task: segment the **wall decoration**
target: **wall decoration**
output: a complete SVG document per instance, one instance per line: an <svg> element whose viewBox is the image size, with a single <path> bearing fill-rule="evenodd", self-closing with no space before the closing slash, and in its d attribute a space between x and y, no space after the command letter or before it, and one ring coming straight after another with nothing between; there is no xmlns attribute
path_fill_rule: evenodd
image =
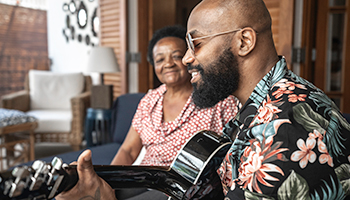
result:
<svg viewBox="0 0 350 200"><path fill-rule="evenodd" d="M77 18L78 24L80 28L85 28L87 24L88 16L87 10L85 5L83 1L82 2L81 0L80 5L77 11Z"/></svg>
<svg viewBox="0 0 350 200"><path fill-rule="evenodd" d="M75 0L71 0L69 4L68 3L69 7L69 11L72 13L70 14L74 14L76 11L76 5L74 1Z"/></svg>
<svg viewBox="0 0 350 200"><path fill-rule="evenodd" d="M70 18L68 14L66 17L66 28L70 28Z"/></svg>
<svg viewBox="0 0 350 200"><path fill-rule="evenodd" d="M86 35L85 40L86 44L89 45L90 45L90 39L89 35Z"/></svg>
<svg viewBox="0 0 350 200"><path fill-rule="evenodd" d="M74 26L72 26L70 27L71 33L71 40L74 40L75 38L75 30Z"/></svg>
<svg viewBox="0 0 350 200"><path fill-rule="evenodd" d="M66 29L63 29L62 32L67 42L69 42L69 39L66 33Z"/></svg>
<svg viewBox="0 0 350 200"><path fill-rule="evenodd" d="M63 3L62 9L65 14L65 25L62 32L65 39L67 43L74 40L82 44L90 46L94 46L99 43L98 38L99 33L100 23L98 15L98 9L96 5L97 4L95 0L68 0Z"/></svg>
<svg viewBox="0 0 350 200"><path fill-rule="evenodd" d="M99 32L99 28L100 24L99 17L97 15L97 8L95 8L93 15L91 19L91 24L93 36L97 37L95 36L97 36Z"/></svg>
<svg viewBox="0 0 350 200"><path fill-rule="evenodd" d="M69 7L67 3L64 3L62 8L64 12L65 11L68 11L69 9Z"/></svg>
<svg viewBox="0 0 350 200"><path fill-rule="evenodd" d="M82 42L82 35L80 33L78 36L78 41L81 42Z"/></svg>

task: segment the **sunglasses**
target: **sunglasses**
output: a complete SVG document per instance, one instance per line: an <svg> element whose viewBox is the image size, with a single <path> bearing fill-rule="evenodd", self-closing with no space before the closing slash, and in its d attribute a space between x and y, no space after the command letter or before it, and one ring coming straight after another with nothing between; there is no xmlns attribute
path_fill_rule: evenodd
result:
<svg viewBox="0 0 350 200"><path fill-rule="evenodd" d="M240 27L239 29L231 30L232 31L227 31L223 32L210 35L200 37L196 38L192 38L191 34L189 33L187 33L186 40L187 44L190 49L193 56L195 55L195 46L193 42L193 41L206 38L220 36L218 35L222 35L235 32L242 30Z"/></svg>

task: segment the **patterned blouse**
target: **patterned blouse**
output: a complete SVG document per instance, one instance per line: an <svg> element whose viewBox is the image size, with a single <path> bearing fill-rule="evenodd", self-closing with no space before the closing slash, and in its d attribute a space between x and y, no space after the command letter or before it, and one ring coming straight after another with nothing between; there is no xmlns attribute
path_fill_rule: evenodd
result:
<svg viewBox="0 0 350 200"><path fill-rule="evenodd" d="M230 96L213 107L205 109L200 109L194 105L191 95L175 121L163 122L163 100L166 89L166 85L161 85L160 87L149 92L145 96L140 102L133 119L132 124L135 129L140 135L143 144L146 148L146 153L140 165L170 166L172 162L176 157L177 153L190 137L195 133L201 130L210 130L215 132L221 134L224 126L229 120L233 118L238 111L236 98Z"/></svg>
<svg viewBox="0 0 350 200"><path fill-rule="evenodd" d="M287 69L285 59L281 58L279 62L272 69L259 83L255 88L249 99L239 112L236 117L225 126L224 133L237 133L235 140L218 171L224 186L224 191L227 195L226 199L313 199L317 200L328 199L344 199L350 192L350 164L350 126L332 101L319 89L310 83L296 75Z"/></svg>

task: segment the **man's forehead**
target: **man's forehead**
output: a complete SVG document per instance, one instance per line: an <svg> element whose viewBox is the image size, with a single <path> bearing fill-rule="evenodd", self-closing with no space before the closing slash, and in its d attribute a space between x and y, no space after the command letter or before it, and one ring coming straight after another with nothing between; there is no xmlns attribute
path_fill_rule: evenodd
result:
<svg viewBox="0 0 350 200"><path fill-rule="evenodd" d="M225 29L228 20L223 16L226 14L224 9L220 7L219 7L214 3L209 2L211 3L201 3L194 8L188 20L188 27L187 25L188 32L192 35L199 34L205 34L214 33L222 29ZM208 2L210 1L206 1L204 2Z"/></svg>

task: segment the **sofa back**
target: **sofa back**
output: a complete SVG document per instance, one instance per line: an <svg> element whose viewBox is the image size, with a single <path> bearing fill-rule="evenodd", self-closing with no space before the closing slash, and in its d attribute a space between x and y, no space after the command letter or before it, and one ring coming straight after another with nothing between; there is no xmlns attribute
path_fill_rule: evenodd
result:
<svg viewBox="0 0 350 200"><path fill-rule="evenodd" d="M113 142L121 144L124 140L128 132L131 125L132 120L135 113L140 100L146 94L142 93L134 93L130 94L125 94L120 96L113 102L112 109L112 125L111 129L112 139Z"/></svg>

